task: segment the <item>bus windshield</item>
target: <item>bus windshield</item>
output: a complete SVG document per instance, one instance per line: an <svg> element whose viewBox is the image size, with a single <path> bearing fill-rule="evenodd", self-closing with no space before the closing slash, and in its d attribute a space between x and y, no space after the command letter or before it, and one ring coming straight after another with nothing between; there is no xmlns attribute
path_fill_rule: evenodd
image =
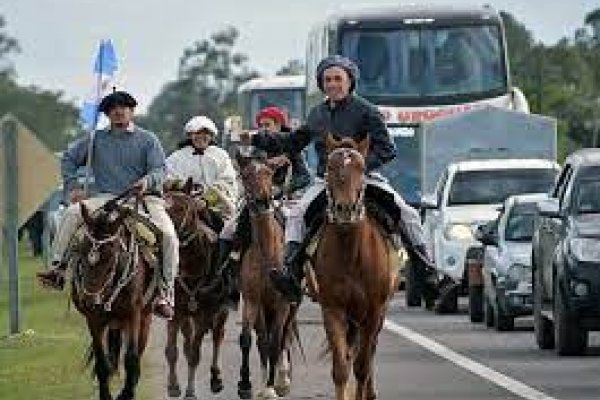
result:
<svg viewBox="0 0 600 400"><path fill-rule="evenodd" d="M496 92L507 92L507 76L499 26L490 24L455 27L419 26L408 28L373 30L347 30L342 33L341 43L343 54L356 61L360 69L360 77L357 87L357 93L373 100L388 98L407 99L473 95Z"/></svg>
<svg viewBox="0 0 600 400"><path fill-rule="evenodd" d="M289 118L300 120L303 118L303 89L284 90L280 89L271 89L269 90L255 90L251 93L249 110L250 112L249 117L257 115L260 110L267 107L276 106L287 112Z"/></svg>

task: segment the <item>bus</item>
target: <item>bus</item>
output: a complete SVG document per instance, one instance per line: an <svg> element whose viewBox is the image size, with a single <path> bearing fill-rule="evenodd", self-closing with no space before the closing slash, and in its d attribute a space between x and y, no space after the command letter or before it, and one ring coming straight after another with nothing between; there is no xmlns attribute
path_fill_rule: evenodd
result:
<svg viewBox="0 0 600 400"><path fill-rule="evenodd" d="M303 118L305 113L305 78L301 75L296 75L292 76L278 76L266 78L256 78L248 81L239 86L238 91L238 105L241 112L242 120L242 127L245 129L252 129L256 128L254 119L258 112L266 107L272 106L276 106L285 111L288 115L290 122L294 127L298 125Z"/></svg>
<svg viewBox="0 0 600 400"><path fill-rule="evenodd" d="M369 9L332 15L311 30L308 38L306 55L307 105L312 106L323 99L316 82L316 69L320 60L329 55L340 54L352 59L361 70L356 89L357 94L377 105L384 117L397 148L398 155L394 161L382 167L381 172L410 204L419 204L421 199L418 126L425 121L469 110L486 105L529 112L528 104L522 92L511 83L503 24L499 14L489 6L465 8L445 6L420 6L409 5Z"/></svg>

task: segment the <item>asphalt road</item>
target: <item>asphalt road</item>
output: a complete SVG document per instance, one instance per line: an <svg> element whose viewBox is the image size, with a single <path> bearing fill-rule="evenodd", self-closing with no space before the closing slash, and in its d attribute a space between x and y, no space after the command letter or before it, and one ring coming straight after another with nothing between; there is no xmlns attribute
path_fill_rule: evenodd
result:
<svg viewBox="0 0 600 400"><path fill-rule="evenodd" d="M440 316L421 309L406 309L403 294L397 294L390 306L385 330L380 335L376 359L376 383L380 399L435 400L503 399L572 400L600 400L600 334L590 334L591 347L584 357L559 358L553 351L540 351L534 341L531 318L517 320L516 331L499 333L480 324L470 324L465 310L461 314ZM333 384L331 379L330 360L322 358L324 336L318 305L305 302L300 317L301 336L306 354L306 361L296 354L292 389L288 399L333 399ZM237 400L237 381L239 377L240 354L238 345L239 315L233 312L229 319L222 360L225 389L215 396L209 390L210 337L203 347L203 360L196 379L198 399ZM166 400L166 362L163 355L164 337L164 325L157 321L154 327L150 348L144 362L144 384L152 385L156 400ZM253 387L258 388L261 375L256 352L253 351ZM180 356L180 380L183 386L186 379L183 357Z"/></svg>

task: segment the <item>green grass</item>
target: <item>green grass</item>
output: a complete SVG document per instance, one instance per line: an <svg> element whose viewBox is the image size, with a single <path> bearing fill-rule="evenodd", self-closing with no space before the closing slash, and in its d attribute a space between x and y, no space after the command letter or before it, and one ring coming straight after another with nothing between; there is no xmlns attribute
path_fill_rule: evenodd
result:
<svg viewBox="0 0 600 400"><path fill-rule="evenodd" d="M40 259L26 255L26 250L22 248L19 262L21 299L22 333L14 336L8 336L8 302L6 261L0 265L0 400L33 399L48 400L93 399L97 398L96 383L91 377L91 371L84 366L87 347L90 341L83 317L73 308L68 309L66 292L57 292L42 288L34 281L34 275L41 267L42 263ZM148 398L142 390L138 398L143 399Z"/></svg>

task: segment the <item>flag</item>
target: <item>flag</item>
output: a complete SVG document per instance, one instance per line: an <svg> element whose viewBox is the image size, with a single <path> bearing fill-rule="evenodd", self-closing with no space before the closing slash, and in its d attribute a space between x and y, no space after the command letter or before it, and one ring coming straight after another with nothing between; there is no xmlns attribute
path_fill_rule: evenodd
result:
<svg viewBox="0 0 600 400"><path fill-rule="evenodd" d="M111 92L114 84L115 73L118 68L118 62L114 48L111 40L102 40L99 45L98 52L95 59L93 72L96 78L96 85L85 100L80 112L80 122L87 131L92 131L96 128L99 119L98 106L102 98Z"/></svg>

